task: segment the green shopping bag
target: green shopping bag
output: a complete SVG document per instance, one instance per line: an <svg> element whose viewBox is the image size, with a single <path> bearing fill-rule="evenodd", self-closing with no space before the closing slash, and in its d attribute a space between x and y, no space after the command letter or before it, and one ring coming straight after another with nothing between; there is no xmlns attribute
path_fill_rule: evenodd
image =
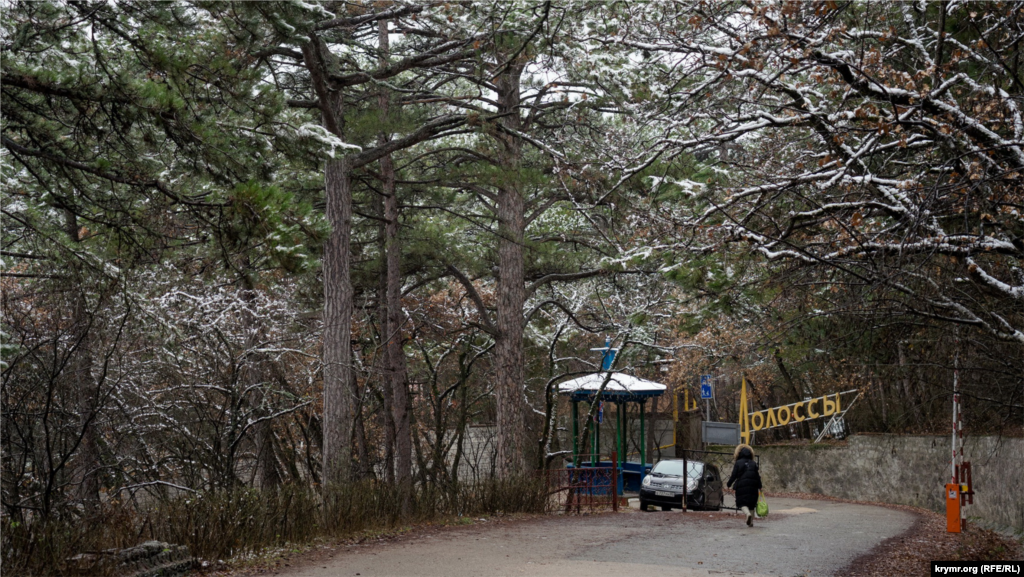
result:
<svg viewBox="0 0 1024 577"><path fill-rule="evenodd" d="M767 502L764 497L763 492L759 491L759 496L755 510L758 517L762 518L766 518L768 516L769 510Z"/></svg>

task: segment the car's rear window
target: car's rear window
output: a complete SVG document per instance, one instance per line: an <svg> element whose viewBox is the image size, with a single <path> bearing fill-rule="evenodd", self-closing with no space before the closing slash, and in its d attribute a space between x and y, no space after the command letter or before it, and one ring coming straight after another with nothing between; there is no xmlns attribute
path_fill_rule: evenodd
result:
<svg viewBox="0 0 1024 577"><path fill-rule="evenodd" d="M683 476L683 467L684 461L659 461L652 470L652 473L658 473L670 476ZM691 475L700 475L703 468L703 463L687 461L687 468Z"/></svg>

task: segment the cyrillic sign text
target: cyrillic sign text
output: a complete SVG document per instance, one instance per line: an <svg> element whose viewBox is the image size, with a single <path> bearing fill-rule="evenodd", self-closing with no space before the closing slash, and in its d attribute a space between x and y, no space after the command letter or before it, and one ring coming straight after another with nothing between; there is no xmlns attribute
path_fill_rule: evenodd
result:
<svg viewBox="0 0 1024 577"><path fill-rule="evenodd" d="M755 431L783 426L796 422L801 422L805 420L831 416L842 411L839 392L835 394L816 398L787 405L750 413L750 428Z"/></svg>

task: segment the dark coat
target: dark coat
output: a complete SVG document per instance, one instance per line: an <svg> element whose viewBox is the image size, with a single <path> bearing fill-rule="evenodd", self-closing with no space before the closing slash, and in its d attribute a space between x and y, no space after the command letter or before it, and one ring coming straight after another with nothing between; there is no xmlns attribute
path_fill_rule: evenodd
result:
<svg viewBox="0 0 1024 577"><path fill-rule="evenodd" d="M756 507L760 490L762 489L762 483L757 464L752 458L751 452L744 448L739 452L739 457L735 462L732 473L727 483L728 487L732 488L735 482L736 508L746 506L752 509Z"/></svg>

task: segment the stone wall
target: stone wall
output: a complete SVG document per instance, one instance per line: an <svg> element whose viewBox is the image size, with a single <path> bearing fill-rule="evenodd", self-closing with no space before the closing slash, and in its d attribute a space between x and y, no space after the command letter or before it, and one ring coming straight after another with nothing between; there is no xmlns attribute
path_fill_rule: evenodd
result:
<svg viewBox="0 0 1024 577"><path fill-rule="evenodd" d="M762 476L766 490L814 493L859 500L911 505L945 513L944 486L951 478L950 463L951 438L943 436L853 435L845 443L834 445L769 446L754 447L761 455ZM1024 438L968 437L964 441L965 460L971 462L975 494L974 504L967 508L968 518L985 527L1024 535Z"/></svg>

